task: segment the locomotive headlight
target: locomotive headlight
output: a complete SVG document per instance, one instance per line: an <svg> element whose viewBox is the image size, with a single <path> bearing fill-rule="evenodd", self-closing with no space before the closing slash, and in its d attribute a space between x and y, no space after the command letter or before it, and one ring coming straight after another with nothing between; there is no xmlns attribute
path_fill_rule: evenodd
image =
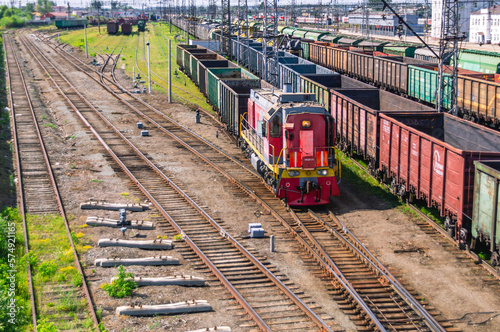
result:
<svg viewBox="0 0 500 332"><path fill-rule="evenodd" d="M298 176L300 173L299 171L295 170L289 170L288 173L289 176L292 177Z"/></svg>
<svg viewBox="0 0 500 332"><path fill-rule="evenodd" d="M325 176L328 175L328 170L326 169L322 169L324 170L319 170L318 169L317 174L321 176Z"/></svg>
<svg viewBox="0 0 500 332"><path fill-rule="evenodd" d="M309 120L303 120L302 123L302 128L310 128L311 126L311 121Z"/></svg>

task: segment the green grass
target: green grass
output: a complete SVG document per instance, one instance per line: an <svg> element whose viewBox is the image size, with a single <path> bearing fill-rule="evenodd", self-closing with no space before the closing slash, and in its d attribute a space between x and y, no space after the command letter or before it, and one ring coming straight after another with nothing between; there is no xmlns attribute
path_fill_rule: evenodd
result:
<svg viewBox="0 0 500 332"><path fill-rule="evenodd" d="M357 165L348 157L345 154L341 153L339 155L342 166L342 181L348 182L356 187L357 189L366 194L373 197L377 197L387 202L392 207L401 205L401 202L384 186L380 182L376 180L364 170Z"/></svg>
<svg viewBox="0 0 500 332"><path fill-rule="evenodd" d="M387 202L390 208L397 207L402 212L414 218L419 217L418 214L405 204L384 185L375 179L363 169L353 163L351 159L344 154L340 152L340 158L342 165L342 179L352 184L360 191L373 197L377 197ZM416 202L413 205L433 221L443 227L444 223L444 219L440 216L440 212L435 208L428 208L425 202ZM355 160L365 167L367 167L366 163L358 159Z"/></svg>
<svg viewBox="0 0 500 332"><path fill-rule="evenodd" d="M57 129L57 126L55 124L49 123L47 123L43 125L43 127Z"/></svg>
<svg viewBox="0 0 500 332"><path fill-rule="evenodd" d="M50 318L49 310L68 313L75 313L85 307L85 300L80 300L73 291L64 292L61 297L53 300L48 303L44 303L44 298L48 295L41 295L41 292L59 289L50 285L55 284L69 284L78 287L82 285L82 280L75 265L74 255L66 231L63 219L58 215L28 215L28 228L30 236L30 249L32 253L31 261L37 262L33 266L33 280L36 294L38 294L37 299L38 314L40 319ZM86 240L83 233L72 233L71 234L77 250L83 253L91 247L86 245Z"/></svg>
<svg viewBox="0 0 500 332"><path fill-rule="evenodd" d="M172 26L172 31L170 34L168 25L164 24L154 23L154 26L148 25L147 31L138 35L136 30L133 34L128 36L114 35L108 35L105 28L101 28L100 36L97 31L97 27L92 27L87 29L87 40L89 53L104 53L100 49L101 46L105 51L107 45L111 51L121 38L121 43L115 52L117 52L123 47L117 68L122 68L123 65L128 76L132 78L134 66L136 75L142 70L141 76L146 82L143 86L147 86L147 63L144 58L146 51L144 47L144 41L150 41L151 59L151 70L167 81L168 77L168 60L165 55L168 55L168 40L171 40L172 81L173 89L171 91L184 99L179 98L173 95L174 99L192 108L198 107L212 112L211 106L207 103L205 98L192 81L180 71L176 63L176 55L177 51L176 47L178 43L174 40L174 36L181 34L179 29ZM66 43L84 50L84 44L81 40L84 38L83 31L70 31L62 34L59 41ZM153 80L167 88L167 83L152 73ZM166 90L153 84L153 90L159 92L166 93ZM135 51L138 44L140 46L137 55L138 68L135 62ZM174 71L177 71L178 77L174 76ZM160 45L163 47L163 53Z"/></svg>

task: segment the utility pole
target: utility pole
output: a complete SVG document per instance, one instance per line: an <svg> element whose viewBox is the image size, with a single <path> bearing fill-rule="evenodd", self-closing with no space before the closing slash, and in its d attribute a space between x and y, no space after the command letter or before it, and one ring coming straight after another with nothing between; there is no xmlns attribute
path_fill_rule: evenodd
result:
<svg viewBox="0 0 500 332"><path fill-rule="evenodd" d="M459 16L458 12L459 4L459 0L443 0L442 10L441 29L439 48L440 53L438 90L436 104L436 108L438 112L442 112L444 107L449 105L449 112L455 115L459 114L456 104L458 81L458 74L457 61L459 50L459 41L463 40L465 36L459 36ZM445 64L449 61L449 65Z"/></svg>
<svg viewBox="0 0 500 332"><path fill-rule="evenodd" d="M148 93L151 94L151 66L150 49L150 42L148 41L146 45L147 45L148 61Z"/></svg>
<svg viewBox="0 0 500 332"><path fill-rule="evenodd" d="M296 0L291 0L290 3L290 8L289 13L292 25L294 26L296 21L297 16L296 7L297 5Z"/></svg>
<svg viewBox="0 0 500 332"><path fill-rule="evenodd" d="M215 19L216 15L216 1L214 0L209 0L208 11L208 18L213 21Z"/></svg>
<svg viewBox="0 0 500 332"><path fill-rule="evenodd" d="M226 54L231 59L231 40L230 42L231 34L231 25L230 4L230 0L221 0L221 39L222 37L221 44L221 50L222 54Z"/></svg>
<svg viewBox="0 0 500 332"><path fill-rule="evenodd" d="M263 36L263 72L263 79L273 85L277 86L278 70L278 31L277 4L277 0L264 0ZM272 48L267 44L271 41L274 41ZM268 24L272 24L271 30L268 28ZM271 62L274 65L268 67ZM274 60L270 61L269 60L274 57ZM268 18L270 14L271 19Z"/></svg>
<svg viewBox="0 0 500 332"><path fill-rule="evenodd" d="M172 65L171 48L171 40L169 37L168 44L168 52L169 56L168 57L168 103L171 103L172 97L172 71L171 63Z"/></svg>
<svg viewBox="0 0 500 332"><path fill-rule="evenodd" d="M86 58L88 58L88 51L87 36L87 24L84 24L84 30L85 44L85 48Z"/></svg>
<svg viewBox="0 0 500 332"><path fill-rule="evenodd" d="M367 39L368 38L370 37L369 20L369 15L368 0L364 0L364 6L363 10L364 24L363 23L365 30L364 35Z"/></svg>
<svg viewBox="0 0 500 332"><path fill-rule="evenodd" d="M190 0L189 14L188 21L189 19L189 24L187 40L187 44L189 44L189 37L190 33L194 38L196 31L196 23L197 25L196 16L196 9L195 0Z"/></svg>
<svg viewBox="0 0 500 332"><path fill-rule="evenodd" d="M240 8L240 0L238 0L237 11L237 20L238 24L237 37L237 43L236 54L237 64L239 67L240 51L240 36L242 29L241 31Z"/></svg>

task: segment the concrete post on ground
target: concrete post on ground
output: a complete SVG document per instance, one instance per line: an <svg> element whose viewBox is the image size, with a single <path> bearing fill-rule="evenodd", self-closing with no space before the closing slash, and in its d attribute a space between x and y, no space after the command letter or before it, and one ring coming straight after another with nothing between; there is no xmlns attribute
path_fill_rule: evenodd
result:
<svg viewBox="0 0 500 332"><path fill-rule="evenodd" d="M85 48L86 58L88 58L88 51L87 36L86 23L84 26L85 43Z"/></svg>
<svg viewBox="0 0 500 332"><path fill-rule="evenodd" d="M275 240L274 235L271 235L270 238L270 252L274 252L275 250Z"/></svg>
<svg viewBox="0 0 500 332"><path fill-rule="evenodd" d="M135 83L135 65L133 68L133 83Z"/></svg>
<svg viewBox="0 0 500 332"><path fill-rule="evenodd" d="M145 44L147 45L148 61L148 93L151 94L151 71L150 54L150 45L149 41Z"/></svg>
<svg viewBox="0 0 500 332"><path fill-rule="evenodd" d="M172 60L171 53L171 41L169 38L168 43L168 103L171 103L172 95L172 75L171 68L172 70L171 64Z"/></svg>

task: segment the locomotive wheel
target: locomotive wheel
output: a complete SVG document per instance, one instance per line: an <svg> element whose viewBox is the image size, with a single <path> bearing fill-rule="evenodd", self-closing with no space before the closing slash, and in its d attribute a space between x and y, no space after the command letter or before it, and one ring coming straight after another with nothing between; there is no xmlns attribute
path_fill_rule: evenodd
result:
<svg viewBox="0 0 500 332"><path fill-rule="evenodd" d="M500 264L500 254L498 252L494 252L491 257L491 265L494 266L499 266Z"/></svg>
<svg viewBox="0 0 500 332"><path fill-rule="evenodd" d="M471 250L475 250L477 245L477 240L476 238L472 238L470 248Z"/></svg>
<svg viewBox="0 0 500 332"><path fill-rule="evenodd" d="M412 203L412 205L415 201L416 195L414 193L410 193L408 199L409 203Z"/></svg>
<svg viewBox="0 0 500 332"><path fill-rule="evenodd" d="M455 226L453 225L449 225L447 231L449 236L453 238L455 238Z"/></svg>

